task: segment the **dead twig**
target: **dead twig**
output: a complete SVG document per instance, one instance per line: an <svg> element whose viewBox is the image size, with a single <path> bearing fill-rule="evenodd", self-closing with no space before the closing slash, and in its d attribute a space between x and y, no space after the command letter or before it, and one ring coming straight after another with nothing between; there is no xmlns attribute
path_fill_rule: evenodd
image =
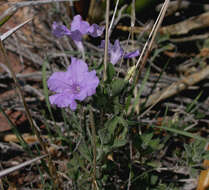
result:
<svg viewBox="0 0 209 190"><path fill-rule="evenodd" d="M150 96L147 100L145 99L141 100L142 103L145 103L145 107L152 106L150 105L155 105L162 100L172 96L184 90L190 86L191 86L199 82L209 76L209 66L208 66L203 69L182 79L179 81L174 83L168 87L161 91L159 91L156 93Z"/></svg>
<svg viewBox="0 0 209 190"><path fill-rule="evenodd" d="M0 36L0 40L3 41L6 39L15 32L29 22L34 18L31 18L29 19L15 27L11 29L7 32L3 34Z"/></svg>
<svg viewBox="0 0 209 190"><path fill-rule="evenodd" d="M46 157L47 157L47 155L43 155L41 156L40 156L31 160L25 162L16 166L6 169L2 171L0 171L0 178L1 178L9 174L22 168L27 166L28 165L29 165L37 161Z"/></svg>
<svg viewBox="0 0 209 190"><path fill-rule="evenodd" d="M161 28L160 32L165 33L167 33L171 35L179 35L186 34L190 31L196 29L204 28L209 26L209 12L207 12L202 14L201 14L197 16L192 17L186 20L172 25L166 26Z"/></svg>
<svg viewBox="0 0 209 190"><path fill-rule="evenodd" d="M179 22L175 24L162 27L159 30L160 33L164 34L177 35L181 35L186 34L191 31L191 30L204 28L209 27L209 12L207 12L196 16L195 16L181 22ZM126 26L118 26L117 28L122 30L125 31L129 31L133 30L134 33L140 33L145 31L147 30L143 27L133 27L133 28ZM188 37L189 39L192 37Z"/></svg>

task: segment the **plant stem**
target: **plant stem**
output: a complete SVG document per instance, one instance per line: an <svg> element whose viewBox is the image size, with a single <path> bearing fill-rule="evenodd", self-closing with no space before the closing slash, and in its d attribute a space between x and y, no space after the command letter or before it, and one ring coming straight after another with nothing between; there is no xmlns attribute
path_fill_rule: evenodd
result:
<svg viewBox="0 0 209 190"><path fill-rule="evenodd" d="M91 0L90 3L90 5L88 13L88 18L90 22L93 20L94 15L96 6L95 7L96 3L96 0Z"/></svg>
<svg viewBox="0 0 209 190"><path fill-rule="evenodd" d="M107 77L107 66L108 50L109 34L109 28L108 30L109 26L109 12L110 4L110 0L106 0L106 18L105 20L106 24L105 39L105 45L104 60L104 69L103 76L103 80L106 81Z"/></svg>
<svg viewBox="0 0 209 190"><path fill-rule="evenodd" d="M93 178L92 176L93 180L93 189L95 190L97 189L96 176L96 132L95 128L94 117L93 112L91 107L90 109L90 122L92 134L93 140Z"/></svg>

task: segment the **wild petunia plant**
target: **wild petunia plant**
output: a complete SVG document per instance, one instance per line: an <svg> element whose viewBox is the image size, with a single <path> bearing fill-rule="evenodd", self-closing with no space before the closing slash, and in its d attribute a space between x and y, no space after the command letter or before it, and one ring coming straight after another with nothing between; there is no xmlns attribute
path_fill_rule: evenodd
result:
<svg viewBox="0 0 209 190"><path fill-rule="evenodd" d="M65 125L69 133L69 138L63 137L70 147L70 156L68 165L68 176L72 181L74 189L119 189L114 187L108 188L107 183L112 185L111 181L115 171L112 167L119 167L114 164L114 151L123 149L127 153L128 144L133 141L131 149L137 152L138 158L142 160L144 165L152 159L142 158L141 153L145 154L148 149L150 155L163 147L159 139L154 139L153 133L142 135L136 131L139 130L137 117L132 110L129 114L129 109L132 102L138 102L139 94L133 99L134 89L134 85L129 84L126 80L119 76L116 71L116 63L123 58L131 58L139 55L139 51L125 52L121 46L119 40L115 40L113 44L109 43L108 49L109 61L107 68L107 80L103 81L98 79L102 76L102 65L97 65L99 69L90 71L87 64L82 60L71 56L71 63L65 72L56 72L51 75L47 81L48 87L54 94L49 97L50 103L60 108L71 108L69 109L62 109L61 113L64 119ZM88 22L82 20L80 14L73 18L70 29L61 24L53 23L53 34L59 38L65 35L71 37L78 46L82 43L82 37L87 34L93 37L98 37L102 35L104 28L95 24L90 25ZM127 164L130 160L128 154L117 159L123 159L127 167L125 172L130 171L132 166ZM80 103L90 96L92 100L85 103ZM104 49L104 40L99 47ZM148 71L143 83L145 83L149 73ZM81 106L77 106L78 102ZM113 163L109 163L111 159ZM128 183L124 182L125 186Z"/></svg>
<svg viewBox="0 0 209 190"><path fill-rule="evenodd" d="M50 103L60 108L70 108L72 112L70 119L68 119L70 126L76 126L73 130L81 132L81 141L78 147L78 150L82 156L74 155L69 164L70 176L76 183L80 180L79 184L84 184L85 188L89 190L89 173L84 172L81 179L76 178L79 165L77 161L93 163L91 171L89 171L92 178L92 184L94 184L98 177L96 173L97 165L102 163L106 159L106 155L110 153L115 148L124 146L127 142L127 138L128 126L123 116L125 108L126 99L120 100L122 96L120 93L125 93L125 88L127 84L124 80L116 77L116 72L114 66L122 57L131 58L139 55L139 51L131 52L125 54L123 49L120 44L119 40L116 40L113 46L110 42L108 49L111 63L108 64L107 76L107 81L102 81L100 82L95 70L89 71L88 66L83 60L71 57L71 63L65 72L56 72L51 75L47 81L48 87L54 94L49 97ZM102 35L104 28L95 24L90 25L88 22L82 20L80 15L76 15L73 19L70 29L61 24L54 22L52 28L53 28L52 32L56 37L60 38L66 35L72 38L77 46L82 43L82 37L87 34L93 37L98 37ZM90 105L85 106L83 103L78 109L76 104L93 95L94 95ZM85 129L80 125L89 126L88 120L90 119L91 133L88 132L89 136L84 135ZM81 113L85 114L82 116L79 114ZM81 118L89 118L84 120ZM98 70L98 75L101 74Z"/></svg>

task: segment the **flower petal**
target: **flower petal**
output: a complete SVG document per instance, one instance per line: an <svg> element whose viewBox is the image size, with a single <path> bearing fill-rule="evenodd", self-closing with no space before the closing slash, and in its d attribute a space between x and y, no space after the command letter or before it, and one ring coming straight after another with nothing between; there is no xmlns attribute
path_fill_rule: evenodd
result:
<svg viewBox="0 0 209 190"><path fill-rule="evenodd" d="M78 32L78 31L83 35L87 34L89 30L90 26L88 22L82 20L81 16L80 15L76 15L75 17L74 15L73 21L72 21L70 30L71 32L75 31L73 32Z"/></svg>
<svg viewBox="0 0 209 190"><path fill-rule="evenodd" d="M89 33L92 37L98 37L102 35L105 27L104 26L100 26L96 24L92 24L89 28L88 34Z"/></svg>
<svg viewBox="0 0 209 190"><path fill-rule="evenodd" d="M49 78L47 82L49 89L52 91L59 93L66 91L66 89L69 89L69 82L66 81L69 81L68 76L66 72L56 72L52 74Z"/></svg>
<svg viewBox="0 0 209 190"><path fill-rule="evenodd" d="M83 35L80 31L76 30L77 31L72 31L70 37L74 40L75 44L76 42L80 42L82 39Z"/></svg>
<svg viewBox="0 0 209 190"><path fill-rule="evenodd" d="M72 111L76 110L77 106L77 105L76 101L72 101L72 104L71 102L70 107Z"/></svg>
<svg viewBox="0 0 209 190"><path fill-rule="evenodd" d="M98 86L99 82L99 80L97 76L96 77L96 72L94 69L93 71L86 73L82 82L81 89L86 92L86 96L93 96L91 95L95 94L97 86Z"/></svg>
<svg viewBox="0 0 209 190"><path fill-rule="evenodd" d="M52 32L54 36L56 36L58 38L63 37L65 35L71 35L71 33L69 29L65 26L59 23L55 22L53 22L52 28Z"/></svg>
<svg viewBox="0 0 209 190"><path fill-rule="evenodd" d="M71 64L68 68L67 72L70 77L72 78L73 82L77 83L78 85L83 79L85 71L86 72L88 72L88 67L87 65L83 60L74 58L75 57L71 57Z"/></svg>
<svg viewBox="0 0 209 190"><path fill-rule="evenodd" d="M62 108L70 106L71 108L71 106L75 107L74 104L75 106L75 101L72 95L67 93L59 93L54 95L53 95L49 97L49 100L51 104L53 104L58 105L56 106Z"/></svg>
<svg viewBox="0 0 209 190"><path fill-rule="evenodd" d="M100 46L99 44L99 48L103 48L104 50L105 46L105 40L102 40ZM108 44L108 51L110 51L113 46L109 41Z"/></svg>
<svg viewBox="0 0 209 190"><path fill-rule="evenodd" d="M116 40L113 46L110 50L109 52L110 56L110 61L113 65L117 63L122 57L123 53L123 49L122 48L120 45L120 44L119 40Z"/></svg>
<svg viewBox="0 0 209 190"><path fill-rule="evenodd" d="M126 54L125 54L124 58L133 58L139 56L139 50L135 50L137 51L130 52Z"/></svg>

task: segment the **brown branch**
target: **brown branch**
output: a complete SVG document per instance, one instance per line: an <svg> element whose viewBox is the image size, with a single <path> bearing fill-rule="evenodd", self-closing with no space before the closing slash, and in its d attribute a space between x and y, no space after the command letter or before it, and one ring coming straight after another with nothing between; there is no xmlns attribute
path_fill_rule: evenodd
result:
<svg viewBox="0 0 209 190"><path fill-rule="evenodd" d="M150 105L155 105L162 100L163 100L172 96L184 90L190 86L191 86L199 82L209 76L209 66L208 66L203 69L182 79L179 81L172 84L168 87L161 91L159 91L156 93L152 95L146 100L147 99L142 99L141 102L144 103L145 103L145 107L152 106Z"/></svg>

